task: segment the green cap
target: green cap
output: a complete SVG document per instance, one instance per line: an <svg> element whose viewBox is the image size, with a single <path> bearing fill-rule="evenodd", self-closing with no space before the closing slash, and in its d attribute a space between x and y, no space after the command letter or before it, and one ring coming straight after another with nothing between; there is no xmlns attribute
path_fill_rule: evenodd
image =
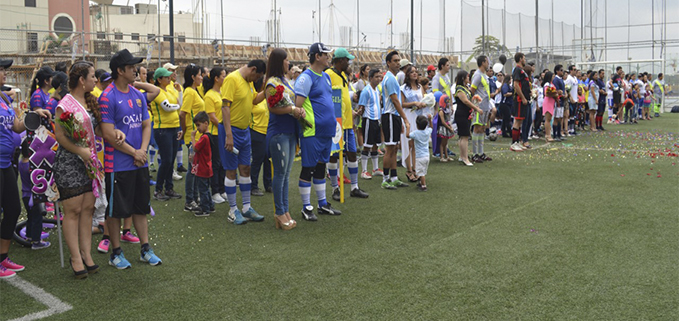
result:
<svg viewBox="0 0 679 321"><path fill-rule="evenodd" d="M348 52L345 48L339 48L334 51L333 59L342 58L346 58L350 60L352 60L356 58Z"/></svg>
<svg viewBox="0 0 679 321"><path fill-rule="evenodd" d="M154 80L156 80L161 77L169 77L173 73L162 67L156 69L153 76Z"/></svg>

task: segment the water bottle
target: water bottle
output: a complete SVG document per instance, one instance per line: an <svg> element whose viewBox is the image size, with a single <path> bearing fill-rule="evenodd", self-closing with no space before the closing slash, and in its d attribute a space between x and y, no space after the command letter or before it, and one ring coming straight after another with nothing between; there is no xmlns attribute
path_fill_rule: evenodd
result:
<svg viewBox="0 0 679 321"><path fill-rule="evenodd" d="M239 154L239 150L237 148L233 147L232 152L233 154L237 155Z"/></svg>

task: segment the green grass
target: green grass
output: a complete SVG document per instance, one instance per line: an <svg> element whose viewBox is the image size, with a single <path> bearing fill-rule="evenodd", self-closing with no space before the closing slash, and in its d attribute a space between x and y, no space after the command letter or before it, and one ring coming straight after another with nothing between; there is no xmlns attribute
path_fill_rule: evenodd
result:
<svg viewBox="0 0 679 321"><path fill-rule="evenodd" d="M427 178L429 191L421 194L413 186L395 191L380 190L378 178L359 183L371 195L368 200L349 199L343 204L334 204L346 214L338 217L321 216L315 224L301 220L299 194L296 186L299 164L293 170L290 193L290 207L299 227L286 233L273 228L271 194L253 200L255 208L268 218L263 222L236 226L226 223L226 205L218 205L218 212L207 218L196 218L182 211L183 201L153 202L156 215L150 222L151 243L164 263L154 268L137 261L139 246L126 244L122 247L134 268L122 272L105 265L107 255L93 254L103 271L83 281L74 281L69 268L60 269L55 236L50 237L53 247L39 252L12 246L11 257L28 268L20 276L75 307L71 311L51 317L56 320L94 319L318 319L563 320L675 320L679 318L678 234L679 158L649 153L679 153L679 116L666 114L636 126L608 125L606 133L592 134L587 132L562 144L535 142L536 150L512 154L505 139L485 143L495 161L468 168L432 159ZM12 318L45 309L4 282L0 282L0 319ZM182 181L175 190L183 191Z"/></svg>

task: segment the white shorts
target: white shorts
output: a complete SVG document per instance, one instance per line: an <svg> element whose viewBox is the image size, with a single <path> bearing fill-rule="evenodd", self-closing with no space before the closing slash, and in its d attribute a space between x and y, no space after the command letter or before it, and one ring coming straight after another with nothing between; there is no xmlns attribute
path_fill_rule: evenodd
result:
<svg viewBox="0 0 679 321"><path fill-rule="evenodd" d="M557 107L555 108L554 117L557 118L563 118L564 114L564 107Z"/></svg>
<svg viewBox="0 0 679 321"><path fill-rule="evenodd" d="M430 157L424 157L422 158L416 158L416 165L415 163L416 174L418 177L421 176L426 176L428 167L430 161Z"/></svg>

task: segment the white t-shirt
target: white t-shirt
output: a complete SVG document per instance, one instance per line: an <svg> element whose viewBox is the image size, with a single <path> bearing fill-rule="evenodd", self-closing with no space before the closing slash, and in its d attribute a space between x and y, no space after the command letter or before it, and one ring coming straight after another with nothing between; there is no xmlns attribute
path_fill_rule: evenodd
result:
<svg viewBox="0 0 679 321"><path fill-rule="evenodd" d="M403 85L405 81L405 74L401 69L397 74L396 76L399 86Z"/></svg>
<svg viewBox="0 0 679 321"><path fill-rule="evenodd" d="M577 95L578 87L578 83L577 79L573 76L569 75L566 80L565 83L566 86L570 86L570 90L569 92L571 100L572 101L578 101L578 93Z"/></svg>
<svg viewBox="0 0 679 321"><path fill-rule="evenodd" d="M613 92L611 86L611 82L609 81L610 82L606 82L607 99L612 99L613 95Z"/></svg>
<svg viewBox="0 0 679 321"><path fill-rule="evenodd" d="M641 95L645 95L646 91L646 85L642 80L638 79L637 79L635 83L639 85L639 92Z"/></svg>

